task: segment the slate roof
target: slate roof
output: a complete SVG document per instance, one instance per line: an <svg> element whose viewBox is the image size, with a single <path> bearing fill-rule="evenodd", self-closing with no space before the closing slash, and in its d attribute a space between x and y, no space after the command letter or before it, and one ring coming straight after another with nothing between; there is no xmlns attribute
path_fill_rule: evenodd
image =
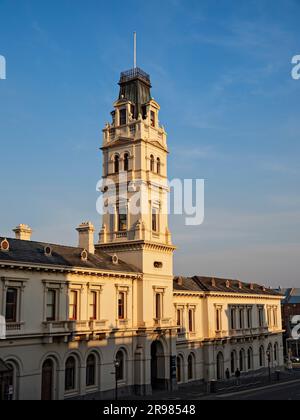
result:
<svg viewBox="0 0 300 420"><path fill-rule="evenodd" d="M130 101L135 105L133 118L137 119L140 113L142 115L142 106L149 102L151 99L151 83L149 75L139 68L135 68L121 73L120 83L119 81L120 89L119 97L120 101L123 98Z"/></svg>
<svg viewBox="0 0 300 420"><path fill-rule="evenodd" d="M81 258L81 254L84 249L74 247L38 242L13 239L7 238L10 246L8 253L0 250L0 263L10 262L48 266L58 266L72 268L80 268L119 272L132 273L138 272L137 268L124 262L119 260L118 264L113 264L111 256L103 252L96 250L96 254L88 254L88 260L84 262ZM46 256L44 250L46 246L50 246L52 250L52 256ZM0 243L4 238L0 238Z"/></svg>
<svg viewBox="0 0 300 420"><path fill-rule="evenodd" d="M207 277L196 276L192 277L174 277L174 291L181 291L204 292L213 292L234 293L254 295L267 295L281 296L281 294L275 290L266 288L263 286L241 282L238 280L223 279L219 278Z"/></svg>

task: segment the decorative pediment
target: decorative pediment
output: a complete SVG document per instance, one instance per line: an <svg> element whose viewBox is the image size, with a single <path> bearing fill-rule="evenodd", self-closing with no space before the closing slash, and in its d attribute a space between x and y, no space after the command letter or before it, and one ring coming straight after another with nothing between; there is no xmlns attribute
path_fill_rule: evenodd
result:
<svg viewBox="0 0 300 420"><path fill-rule="evenodd" d="M116 140L111 142L102 148L103 149L108 148L121 146L126 145L133 142L132 138L126 137L118 137Z"/></svg>
<svg viewBox="0 0 300 420"><path fill-rule="evenodd" d="M162 150L168 152L168 149L165 147L159 142L155 140L156 141L149 141L150 144L161 149Z"/></svg>

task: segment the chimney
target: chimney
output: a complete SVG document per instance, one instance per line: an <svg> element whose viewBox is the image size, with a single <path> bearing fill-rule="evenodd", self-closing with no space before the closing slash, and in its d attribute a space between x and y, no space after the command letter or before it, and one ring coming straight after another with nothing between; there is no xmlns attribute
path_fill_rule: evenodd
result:
<svg viewBox="0 0 300 420"><path fill-rule="evenodd" d="M89 252L89 253L93 254L95 253L94 240L94 235L95 229L92 223L90 222L84 222L76 229L79 233L79 248L82 248Z"/></svg>
<svg viewBox="0 0 300 420"><path fill-rule="evenodd" d="M30 241L31 239L32 230L29 226L24 224L20 224L20 225L16 227L13 231L17 240L21 240Z"/></svg>

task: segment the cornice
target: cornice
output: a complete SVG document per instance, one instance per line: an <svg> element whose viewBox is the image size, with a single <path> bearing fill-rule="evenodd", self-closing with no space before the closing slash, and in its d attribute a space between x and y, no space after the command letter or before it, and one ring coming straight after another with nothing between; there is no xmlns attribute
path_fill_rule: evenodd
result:
<svg viewBox="0 0 300 420"><path fill-rule="evenodd" d="M110 149L117 148L124 145L131 144L135 144L143 143L148 144L162 150L163 151L168 154L169 154L168 148L163 146L158 140L153 139L149 139L137 138L139 139L124 137L119 137L118 139L113 142L104 145L99 149L101 150L105 150Z"/></svg>
<svg viewBox="0 0 300 420"><path fill-rule="evenodd" d="M139 279L142 275L141 273L137 273L121 272L106 270L88 269L77 267L73 267L57 266L51 265L51 266L39 264L31 264L1 261L0 269L19 270L38 272L43 272L59 274L71 274L89 276L122 278Z"/></svg>
<svg viewBox="0 0 300 420"><path fill-rule="evenodd" d="M147 241L141 240L143 241L138 241L114 243L98 244L95 245L95 248L98 249L110 251L114 250L125 251L131 251L152 250L164 252L170 252L170 253L174 252L177 248L173 245L164 244Z"/></svg>
<svg viewBox="0 0 300 420"><path fill-rule="evenodd" d="M273 295L243 294L231 292L223 292L225 293L219 292L197 291L188 291L174 290L172 295L197 295L208 298L211 297L216 297L229 298L227 297L238 299L240 298L245 299L257 299L261 300L266 299L270 300L277 299L282 300L283 298L284 297Z"/></svg>

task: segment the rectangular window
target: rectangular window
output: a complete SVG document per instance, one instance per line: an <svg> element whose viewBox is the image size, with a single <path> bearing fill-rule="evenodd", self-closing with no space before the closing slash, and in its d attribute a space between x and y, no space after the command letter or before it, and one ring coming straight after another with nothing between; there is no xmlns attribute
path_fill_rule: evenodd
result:
<svg viewBox="0 0 300 420"><path fill-rule="evenodd" d="M267 316L268 326L271 327L272 325L272 310L273 309L269 308L267 310Z"/></svg>
<svg viewBox="0 0 300 420"><path fill-rule="evenodd" d="M90 293L89 300L89 319L92 320L96 320L97 318L97 292L93 291Z"/></svg>
<svg viewBox="0 0 300 420"><path fill-rule="evenodd" d="M180 333L182 329L182 311L181 309L177 309L177 324L178 330L177 328L178 333Z"/></svg>
<svg viewBox="0 0 300 420"><path fill-rule="evenodd" d="M194 310L190 309L189 310L188 314L189 316L189 332L194 332L195 328L194 327Z"/></svg>
<svg viewBox="0 0 300 420"><path fill-rule="evenodd" d="M221 308L217 308L216 311L216 328L217 332L220 332L222 329L222 312Z"/></svg>
<svg viewBox="0 0 300 420"><path fill-rule="evenodd" d="M278 325L278 315L277 308L274 308L273 312L274 322L274 327L276 327L277 329Z"/></svg>
<svg viewBox="0 0 300 420"><path fill-rule="evenodd" d="M258 312L259 318L259 326L260 328L264 327L264 312L263 308L259 308Z"/></svg>
<svg viewBox="0 0 300 420"><path fill-rule="evenodd" d="M69 319L72 320L77 320L78 312L78 292L76 291L70 291L69 302Z"/></svg>
<svg viewBox="0 0 300 420"><path fill-rule="evenodd" d="M120 320L124 320L125 318L125 296L126 296L124 292L120 292L118 296L118 319Z"/></svg>
<svg viewBox="0 0 300 420"><path fill-rule="evenodd" d="M18 294L18 289L14 288L8 288L6 294L6 322L17 322L17 314Z"/></svg>
<svg viewBox="0 0 300 420"><path fill-rule="evenodd" d="M120 116L120 125L126 125L127 121L127 113L126 109L122 109L119 114Z"/></svg>
<svg viewBox="0 0 300 420"><path fill-rule="evenodd" d="M47 293L46 317L48 322L50 321L54 321L56 318L56 291L54 290L48 290Z"/></svg>
<svg viewBox="0 0 300 420"><path fill-rule="evenodd" d="M244 309L239 309L239 327L241 330L244 329Z"/></svg>
<svg viewBox="0 0 300 420"><path fill-rule="evenodd" d="M252 308L248 308L247 311L247 325L248 329L251 329L252 327Z"/></svg>
<svg viewBox="0 0 300 420"><path fill-rule="evenodd" d="M155 298L155 318L159 320L162 318L162 297L161 293L156 293Z"/></svg>
<svg viewBox="0 0 300 420"><path fill-rule="evenodd" d="M124 206L123 208L118 208L118 231L122 232L123 231L127 231L127 210Z"/></svg>
<svg viewBox="0 0 300 420"><path fill-rule="evenodd" d="M152 231L154 232L158 232L158 209L154 208L152 208Z"/></svg>
<svg viewBox="0 0 300 420"><path fill-rule="evenodd" d="M151 122L151 126L154 127L155 127L155 112L153 111L151 111L150 116Z"/></svg>
<svg viewBox="0 0 300 420"><path fill-rule="evenodd" d="M232 330L236 330L236 310L237 309L233 308L231 310L231 328Z"/></svg>

